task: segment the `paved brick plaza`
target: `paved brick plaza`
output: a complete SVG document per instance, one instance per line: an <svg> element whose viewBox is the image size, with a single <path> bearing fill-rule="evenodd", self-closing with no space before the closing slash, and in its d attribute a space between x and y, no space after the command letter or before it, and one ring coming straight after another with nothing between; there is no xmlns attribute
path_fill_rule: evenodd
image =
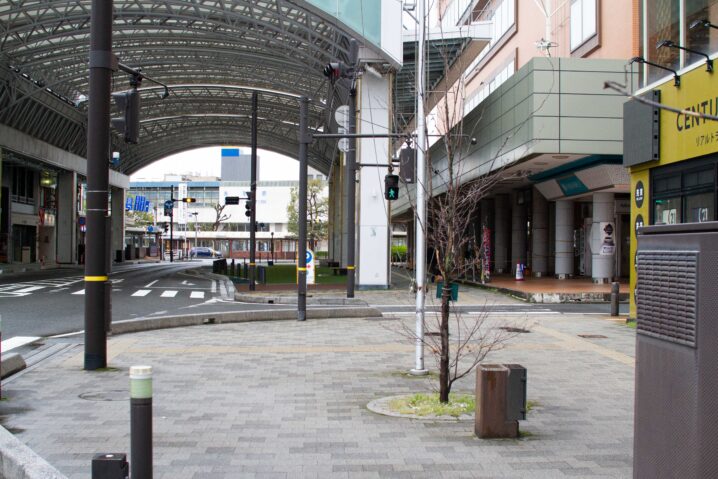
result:
<svg viewBox="0 0 718 479"><path fill-rule="evenodd" d="M634 330L599 316L554 314L530 316L532 333L520 335L509 348L491 356L491 362L518 362L528 367L528 398L537 404L520 427L527 435L520 440L480 440L474 436L472 422L430 422L384 417L368 412L366 403L378 397L432 389L433 383L400 374L413 364L413 348L392 330L399 319L292 321L218 325L147 332L111 338L109 361L116 371L90 373L82 371L82 346L78 345L9 381L2 393L10 399L0 405L4 426L70 478L89 478L91 456L97 452L129 452L128 367L135 364L152 364L155 377L155 478L352 477L497 477L506 478L631 477L632 447ZM456 390L473 391L474 375L461 383ZM599 334L606 339L581 339L577 334Z"/></svg>

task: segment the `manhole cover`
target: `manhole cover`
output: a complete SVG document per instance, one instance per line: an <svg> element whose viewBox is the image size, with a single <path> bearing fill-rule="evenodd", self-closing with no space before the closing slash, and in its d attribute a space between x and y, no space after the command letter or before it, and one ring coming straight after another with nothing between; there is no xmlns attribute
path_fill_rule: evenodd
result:
<svg viewBox="0 0 718 479"><path fill-rule="evenodd" d="M608 337L603 335L597 334L578 334L579 337L587 339L605 339Z"/></svg>
<svg viewBox="0 0 718 479"><path fill-rule="evenodd" d="M129 401L129 395L127 390L110 390L108 391L88 392L80 394L79 398L90 401Z"/></svg>

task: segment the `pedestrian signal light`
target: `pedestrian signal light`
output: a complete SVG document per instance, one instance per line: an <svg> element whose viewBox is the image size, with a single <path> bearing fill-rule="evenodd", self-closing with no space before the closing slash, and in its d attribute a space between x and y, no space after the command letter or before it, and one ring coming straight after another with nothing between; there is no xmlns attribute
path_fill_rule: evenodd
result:
<svg viewBox="0 0 718 479"><path fill-rule="evenodd" d="M385 175L385 198L388 200L394 200L398 199L399 193L399 175Z"/></svg>

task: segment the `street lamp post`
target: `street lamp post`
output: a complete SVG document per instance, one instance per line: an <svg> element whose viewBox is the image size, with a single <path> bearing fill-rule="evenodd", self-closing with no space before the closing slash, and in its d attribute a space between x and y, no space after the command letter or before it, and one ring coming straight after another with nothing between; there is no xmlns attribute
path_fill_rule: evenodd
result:
<svg viewBox="0 0 718 479"><path fill-rule="evenodd" d="M271 249L271 256L272 262L273 264L275 259L274 256L274 239L273 241L274 236L274 232L272 232L270 233L271 239L270 247Z"/></svg>

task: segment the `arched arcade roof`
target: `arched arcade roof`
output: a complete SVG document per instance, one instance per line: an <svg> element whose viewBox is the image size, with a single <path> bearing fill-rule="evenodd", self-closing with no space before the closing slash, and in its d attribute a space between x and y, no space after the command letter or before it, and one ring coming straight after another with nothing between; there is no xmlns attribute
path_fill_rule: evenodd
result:
<svg viewBox="0 0 718 479"><path fill-rule="evenodd" d="M171 95L162 101L160 90L147 81L141 86L142 117L140 145L124 145L115 137L115 148L122 152L121 172L129 174L168 154L199 146L229 144L249 144L252 90L259 91L259 147L294 157L297 151L298 97L303 94L312 98L310 127L322 128L334 103L321 70L327 62L346 59L351 32L334 17L302 0L114 0L113 50L121 62L171 86ZM88 67L91 0L7 0L0 4L0 122L84 157L86 120L84 105L76 105L74 100L88 91ZM335 145L314 143L310 151L310 164L319 171L328 172ZM113 92L129 88L126 74L115 74Z"/></svg>

